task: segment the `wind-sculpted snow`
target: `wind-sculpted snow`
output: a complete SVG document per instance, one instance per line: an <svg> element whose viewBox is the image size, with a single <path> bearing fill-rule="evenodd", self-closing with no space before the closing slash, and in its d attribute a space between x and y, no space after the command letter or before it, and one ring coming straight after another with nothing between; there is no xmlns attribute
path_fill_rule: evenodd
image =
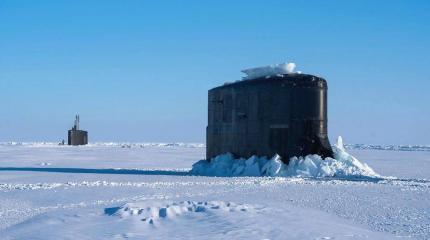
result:
<svg viewBox="0 0 430 240"><path fill-rule="evenodd" d="M204 213L209 212L217 211L234 212L241 211L243 212L255 210L254 206L246 204L237 204L232 202L216 201L207 201L203 202L189 201L182 201L180 202L174 202L166 204L157 204L160 206L150 206L145 202L127 203L120 207L106 208L105 210L105 214L114 216L118 216L122 218L133 217L138 217L143 222L149 224L154 224L159 221L164 219L177 217L186 214Z"/></svg>
<svg viewBox="0 0 430 240"><path fill-rule="evenodd" d="M210 161L202 160L194 164L191 172L196 175L213 176L275 176L290 177L294 176L299 177L327 177L350 178L378 178L381 176L366 164L361 162L351 155L347 153L343 145L341 136L339 137L337 144L333 146L334 158L329 158L323 159L317 155L310 155L303 157L292 157L287 165L283 163L280 156L277 155L270 159L263 157L252 156L248 159L234 159L233 155L229 153L217 156Z"/></svg>

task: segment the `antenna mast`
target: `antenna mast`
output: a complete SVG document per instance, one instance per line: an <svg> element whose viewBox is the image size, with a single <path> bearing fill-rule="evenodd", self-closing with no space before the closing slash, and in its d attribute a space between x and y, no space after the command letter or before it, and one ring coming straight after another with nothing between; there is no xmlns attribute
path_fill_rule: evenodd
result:
<svg viewBox="0 0 430 240"><path fill-rule="evenodd" d="M75 130L79 130L79 116L77 115L75 115L74 125L73 129Z"/></svg>
<svg viewBox="0 0 430 240"><path fill-rule="evenodd" d="M76 118L77 123L76 126L76 130L79 130L80 118L78 114L77 116L77 120Z"/></svg>

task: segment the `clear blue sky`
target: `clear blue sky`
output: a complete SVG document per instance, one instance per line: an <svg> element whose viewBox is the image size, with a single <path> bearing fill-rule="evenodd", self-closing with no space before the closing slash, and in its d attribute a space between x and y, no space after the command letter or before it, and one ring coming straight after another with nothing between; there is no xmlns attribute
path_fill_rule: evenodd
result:
<svg viewBox="0 0 430 240"><path fill-rule="evenodd" d="M342 135L346 142L384 144L430 144L430 1L363 1L180 1L78 1L32 1L0 0L0 141L55 141L66 138L66 130L72 126L75 113L81 114L81 126L90 132L90 141L171 141L204 142L207 119L207 90L228 81L240 79L243 68L290 61L296 62L297 70L327 78L329 86L329 133L332 141L338 135Z"/></svg>

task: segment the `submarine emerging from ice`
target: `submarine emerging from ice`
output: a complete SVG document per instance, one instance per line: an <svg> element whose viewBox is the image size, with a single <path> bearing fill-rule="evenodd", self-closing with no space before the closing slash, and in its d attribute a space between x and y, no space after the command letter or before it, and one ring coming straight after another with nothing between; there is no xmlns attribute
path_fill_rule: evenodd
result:
<svg viewBox="0 0 430 240"><path fill-rule="evenodd" d="M226 84L209 90L208 95L208 121L206 141L207 142L206 159L209 160L217 155L229 152L236 157L248 158L254 155L271 157L278 153L286 164L292 156L304 156L310 154L316 154L326 157L332 157L333 153L327 135L327 81L321 77L293 72L294 65L288 64L280 64L272 66L243 70L248 76L244 80Z"/></svg>
<svg viewBox="0 0 430 240"><path fill-rule="evenodd" d="M75 118L74 125L72 129L68 130L68 145L73 145L75 146L80 145L84 145L88 144L88 132L83 130L80 130L79 128L80 120L79 115L76 115Z"/></svg>

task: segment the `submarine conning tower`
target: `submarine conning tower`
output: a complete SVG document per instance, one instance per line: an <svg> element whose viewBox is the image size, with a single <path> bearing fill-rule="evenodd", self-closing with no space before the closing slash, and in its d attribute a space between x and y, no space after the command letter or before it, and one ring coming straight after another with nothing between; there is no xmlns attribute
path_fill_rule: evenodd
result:
<svg viewBox="0 0 430 240"><path fill-rule="evenodd" d="M287 163L292 156L304 156L310 154L317 154L323 157L332 157L333 153L327 135L327 83L325 79L313 75L294 73L288 73L239 81L214 88L208 91L208 115L206 159L209 160L217 155L229 152L236 157L243 157L247 158L253 155L271 157L278 153L282 158L283 162Z"/></svg>
<svg viewBox="0 0 430 240"><path fill-rule="evenodd" d="M83 130L81 130L79 129L80 119L79 115L76 115L75 118L74 125L72 129L68 130L68 145L73 145L75 146L80 145L84 145L88 144L88 132Z"/></svg>

